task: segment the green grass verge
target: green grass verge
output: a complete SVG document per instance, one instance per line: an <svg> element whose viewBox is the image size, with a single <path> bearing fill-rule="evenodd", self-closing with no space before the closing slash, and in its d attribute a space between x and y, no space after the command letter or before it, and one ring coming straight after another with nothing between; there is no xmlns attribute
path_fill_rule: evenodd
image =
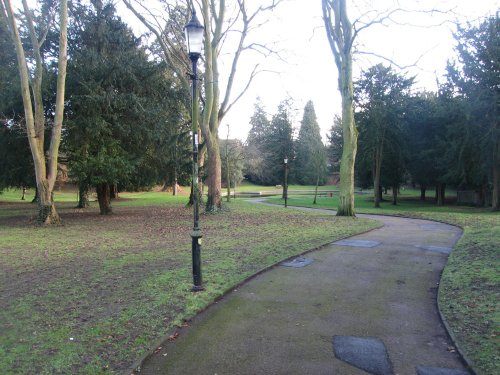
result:
<svg viewBox="0 0 500 375"><path fill-rule="evenodd" d="M426 202L419 201L414 192L404 192L399 205L394 206L389 202L382 202L381 208L374 208L372 197L366 195L356 196L356 212L363 213L406 216L441 221L462 227L465 232L450 256L442 276L439 292L439 303L441 311L447 321L458 344L466 356L470 359L477 374L484 375L500 375L500 215L480 208L457 206L437 206L430 200ZM333 209L338 206L338 197L319 197L316 205L312 205L313 197L292 197L288 201L289 205ZM283 204L283 200L273 197L270 201L279 204Z"/></svg>
<svg viewBox="0 0 500 375"><path fill-rule="evenodd" d="M87 210L74 209L76 193L55 193L63 225L43 228L33 226L29 219L35 216L35 205L18 201L21 196L13 192L9 198L7 194L0 197L0 374L84 374L121 373L151 348L152 344L204 308L227 290L258 271L283 259L343 237L368 230L379 225L375 220L340 218L314 213L306 213L250 204L238 200L229 204L230 212L217 215L202 215L200 220L203 232L202 263L205 292L191 293L191 242L192 210L184 207L187 197L173 197L164 193L142 193L121 194L121 198L113 203L114 215L101 217L95 203Z"/></svg>

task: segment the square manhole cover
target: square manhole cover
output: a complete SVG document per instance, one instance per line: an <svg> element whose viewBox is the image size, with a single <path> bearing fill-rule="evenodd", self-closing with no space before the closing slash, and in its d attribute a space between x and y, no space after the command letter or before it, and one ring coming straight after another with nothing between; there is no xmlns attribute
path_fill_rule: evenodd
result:
<svg viewBox="0 0 500 375"><path fill-rule="evenodd" d="M450 227L444 224L422 224L418 226L420 227L420 228L427 231L450 231Z"/></svg>
<svg viewBox="0 0 500 375"><path fill-rule="evenodd" d="M445 254L449 254L452 252L452 248L450 247L437 246L427 245L415 245L417 248L433 252Z"/></svg>
<svg viewBox="0 0 500 375"><path fill-rule="evenodd" d="M333 347L336 358L364 371L374 375L393 375L392 367L388 355L387 350L383 342L379 339L366 337L344 336L333 336Z"/></svg>
<svg viewBox="0 0 500 375"><path fill-rule="evenodd" d="M380 243L379 241L365 240L352 240L347 239L343 240L337 241L332 244L336 245L345 246L359 247L363 247L370 248L378 246Z"/></svg>
<svg viewBox="0 0 500 375"><path fill-rule="evenodd" d="M425 367L421 366L417 366L416 368L417 372L418 375L469 375L469 372L464 371L455 369L441 368Z"/></svg>
<svg viewBox="0 0 500 375"><path fill-rule="evenodd" d="M304 267L312 263L313 259L302 257L298 257L293 259L292 260L281 263L281 266L287 267L298 268Z"/></svg>

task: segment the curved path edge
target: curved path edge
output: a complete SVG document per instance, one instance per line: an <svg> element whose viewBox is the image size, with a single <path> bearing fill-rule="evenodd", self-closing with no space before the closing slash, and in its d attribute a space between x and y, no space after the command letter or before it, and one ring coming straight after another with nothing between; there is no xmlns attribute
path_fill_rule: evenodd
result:
<svg viewBox="0 0 500 375"><path fill-rule="evenodd" d="M458 352L462 361L466 364L471 375L477 375L475 368L474 362L470 359L462 348L460 343L457 339L446 318L441 309L439 296L442 291L440 281L436 301L436 302L440 319L451 341ZM456 227L461 230L460 239L463 234L463 229L459 226L444 221L429 219L425 219L404 215L373 214L363 214L361 213L356 215L360 217L372 218L376 220L378 216L384 216L400 218L424 220L425 221L440 223ZM317 209L308 207L296 206L287 206L290 208L302 210L308 210L325 212L329 211L332 215L336 214L336 210L330 209ZM270 205L277 205L267 202L267 199L255 199L253 200L247 200L256 203ZM442 272L441 274L440 280L441 282Z"/></svg>
<svg viewBox="0 0 500 375"><path fill-rule="evenodd" d="M450 369L461 375L465 369L457 353L450 349L450 340L455 341L439 308L437 289L449 254L462 233L457 227L428 220L381 215L361 215L384 222L384 227L350 237L348 241L340 241L303 252L315 259L313 264L299 271L275 265L267 267L226 292L223 300L219 299L193 319L193 323L175 343L164 342L162 350L142 359L142 373L190 373L197 368L203 369L202 373L215 373L224 364L223 368L238 374L257 373L302 373L321 374L334 367L334 373L353 374L365 373L334 358L327 332L337 337L379 337L387 344L390 359L389 366L393 366L397 374L408 374L433 368ZM289 208L318 211L333 215L336 211L296 207ZM462 357L471 370L471 364L460 350ZM367 249L367 243L375 243L374 248ZM291 324L308 317L307 322ZM272 323L263 318L267 312ZM255 203L270 204L257 200L251 200ZM301 341L305 341L309 344L304 348ZM302 328L308 326L307 330L299 334ZM390 233L398 233L397 239Z"/></svg>

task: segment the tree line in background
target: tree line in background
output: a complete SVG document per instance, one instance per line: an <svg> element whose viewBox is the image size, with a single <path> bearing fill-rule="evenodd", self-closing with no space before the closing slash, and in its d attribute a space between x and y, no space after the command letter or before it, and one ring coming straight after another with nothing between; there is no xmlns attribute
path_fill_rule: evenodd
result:
<svg viewBox="0 0 500 375"><path fill-rule="evenodd" d="M455 35L457 42L458 61L449 63L445 82L440 84L438 92L413 92L414 77L409 77L381 64L369 68L354 85L355 119L359 133L355 170L357 183L362 187L374 187L374 205L379 208L383 189L391 188L393 195L393 203L397 204L397 193L402 183L413 183L421 188L421 199L426 200L426 190L434 186L437 205L444 204L446 186L462 190L475 190L478 196L477 203L482 206L490 206L494 210L499 211L500 165L500 125L499 121L500 53L500 21L498 15L484 20L479 26L459 27ZM340 120L336 118L329 137L330 142L329 155L333 166L337 168L343 145Z"/></svg>
<svg viewBox="0 0 500 375"><path fill-rule="evenodd" d="M456 34L458 61L448 63L445 81L439 85L438 92L414 92L415 79L382 64L375 65L364 71L359 79L353 82L353 105L357 136L357 149L354 172L356 184L363 188L374 188L374 206L379 208L384 191L391 190L393 204L397 204L399 189L404 184L418 186L421 191L421 200L425 200L428 189L435 188L435 200L438 205L444 204L446 187L452 187L459 190L474 190L477 196L476 204L499 210L500 166L500 129L498 107L500 80L500 22L498 16L485 19L479 26L458 27ZM269 120L261 104L257 101L251 121L252 126L247 140L245 174L251 182L266 185L282 184L284 180L283 159L288 156L290 169L289 182L309 185L322 184L326 181L324 147L322 143L312 101L306 104L297 140L293 140L290 99L281 103L276 114ZM326 150L330 172L340 172L343 150L345 143L342 118L337 116L330 131Z"/></svg>
<svg viewBox="0 0 500 375"><path fill-rule="evenodd" d="M326 149L322 141L313 103L310 101L306 104L297 137L294 141L293 116L293 105L291 99L286 99L279 104L276 113L269 118L259 99L255 104L254 113L250 120L251 128L246 142L245 175L251 182L263 185L282 185L284 181L284 161L286 158L290 172L288 179L290 183L296 183L306 185L322 185L326 183L327 176Z"/></svg>
<svg viewBox="0 0 500 375"><path fill-rule="evenodd" d="M43 0L35 12L25 6L19 16L15 15L9 0L2 0L0 10L0 190L7 187L36 187L41 222L58 221L51 196L58 167L67 166L70 179L80 188L80 207L87 206L89 189L95 189L102 215L111 212L110 199L116 191L147 189L159 184L167 188L191 183L190 108L190 90L186 74L189 64L184 48L182 28L190 15L185 6L164 4L167 16L161 31L135 13L156 38L148 47L118 18L112 2L75 0L69 2L67 17L63 1ZM383 65L376 65L365 71L353 87L355 135L359 134L355 173L357 183L364 187L374 187L374 205L380 204L382 189L391 188L396 204L398 187L403 183L412 182L420 186L423 200L428 188L435 187L438 203L443 203L446 186L478 190L482 206L489 202L494 210L499 208L500 129L498 112L499 62L499 20L498 16L486 19L478 26L459 27L456 34L458 62L449 64L447 78L437 93L413 92L414 79ZM217 67L225 2L214 8L210 0L203 0L203 16L215 34L205 40L205 61L211 61L209 70L205 65L201 123L200 167L209 192L208 206L217 209L221 204L221 182L234 187L244 176L257 184L282 185L284 176L284 158L288 159L290 183L321 185L327 181L327 158L330 172L340 170L345 144L345 115L334 119L328 146L323 145L312 101L306 104L298 132L293 129L293 105L291 99L282 101L273 115L269 117L260 101L256 103L246 144L234 139L218 140L218 127L228 110L243 95L258 71L253 71L244 90L231 102L231 89L241 53L258 47L263 55L272 53L272 49L260 44L245 44L245 39L259 13L274 9L278 1L249 14L244 1L237 1L242 32L223 97L214 76L220 75ZM142 2L125 0L125 4L132 10ZM61 102L64 103L65 119L61 125ZM66 91L61 90L61 81L65 81ZM349 89L347 76L342 82Z"/></svg>

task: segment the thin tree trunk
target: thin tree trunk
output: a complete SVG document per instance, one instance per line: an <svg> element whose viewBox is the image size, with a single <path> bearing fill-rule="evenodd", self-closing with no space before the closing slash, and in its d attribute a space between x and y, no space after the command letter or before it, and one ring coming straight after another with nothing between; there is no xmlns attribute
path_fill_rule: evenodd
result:
<svg viewBox="0 0 500 375"><path fill-rule="evenodd" d="M177 169L175 166L174 171L174 177L173 192L173 196L177 196L178 194L178 180L177 173Z"/></svg>
<svg viewBox="0 0 500 375"><path fill-rule="evenodd" d="M480 185L479 192L479 200L477 203L478 205L482 207L486 207L487 203L486 205L487 186L487 184L488 183L484 182Z"/></svg>
<svg viewBox="0 0 500 375"><path fill-rule="evenodd" d="M492 201L492 211L499 211L500 209L499 191L500 187L500 167L498 166L497 166L493 168L493 180Z"/></svg>
<svg viewBox="0 0 500 375"><path fill-rule="evenodd" d="M314 201L313 199L313 204L317 204L317 198L319 182L320 178L319 174L318 174L316 182L315 190Z"/></svg>
<svg viewBox="0 0 500 375"><path fill-rule="evenodd" d="M38 189L39 188L35 187L35 193L33 198L31 202L32 203L37 203L38 201Z"/></svg>
<svg viewBox="0 0 500 375"><path fill-rule="evenodd" d="M230 176L229 167L229 163L227 163L227 196L227 202L230 202L231 189L230 182Z"/></svg>
<svg viewBox="0 0 500 375"><path fill-rule="evenodd" d="M221 162L218 142L216 143L214 142L208 150L208 155L207 172L208 176L207 179L208 193L206 206L206 210L210 212L215 212L219 211L222 207L221 190Z"/></svg>
<svg viewBox="0 0 500 375"><path fill-rule="evenodd" d="M226 173L227 193L227 202L230 202L230 192L231 194L230 179L229 160L228 148L229 140L229 124L227 125L228 129L227 135L225 148L226 168Z"/></svg>
<svg viewBox="0 0 500 375"><path fill-rule="evenodd" d="M108 215L112 213L111 200L110 192L111 190L110 185L106 183L102 184L99 184L96 188L97 196L99 204L100 212L101 215Z"/></svg>
<svg viewBox="0 0 500 375"><path fill-rule="evenodd" d="M89 196L88 198L89 189L88 184L84 183L80 183L79 186L79 195L78 193L79 199L77 207L78 208L82 208L82 209L90 207L89 206Z"/></svg>
<svg viewBox="0 0 500 375"><path fill-rule="evenodd" d="M493 157L494 162L492 174L493 176L492 202L491 207L492 211L500 211L500 192L499 194L500 186L500 144L499 135L497 139L495 150ZM497 130L499 127L497 123Z"/></svg>
<svg viewBox="0 0 500 375"><path fill-rule="evenodd" d="M22 188L22 195L21 200L23 200L24 202L26 195L26 188L24 185Z"/></svg>
<svg viewBox="0 0 500 375"><path fill-rule="evenodd" d="M397 205L398 199L398 186L392 186L392 205Z"/></svg>
<svg viewBox="0 0 500 375"><path fill-rule="evenodd" d="M426 199L426 185L422 184L420 186L420 199L421 201L425 201Z"/></svg>
<svg viewBox="0 0 500 375"><path fill-rule="evenodd" d="M436 204L439 206L443 206L445 202L445 184L441 183L438 183L436 187Z"/></svg>
<svg viewBox="0 0 500 375"><path fill-rule="evenodd" d="M381 174L382 158L383 144L379 145L377 145L377 147L375 155L375 160L374 183L374 205L376 208L380 208L381 195L380 192L380 182Z"/></svg>
<svg viewBox="0 0 500 375"><path fill-rule="evenodd" d="M186 205L186 207L192 207L194 203L193 189L193 185L191 182L190 193L189 199Z"/></svg>

